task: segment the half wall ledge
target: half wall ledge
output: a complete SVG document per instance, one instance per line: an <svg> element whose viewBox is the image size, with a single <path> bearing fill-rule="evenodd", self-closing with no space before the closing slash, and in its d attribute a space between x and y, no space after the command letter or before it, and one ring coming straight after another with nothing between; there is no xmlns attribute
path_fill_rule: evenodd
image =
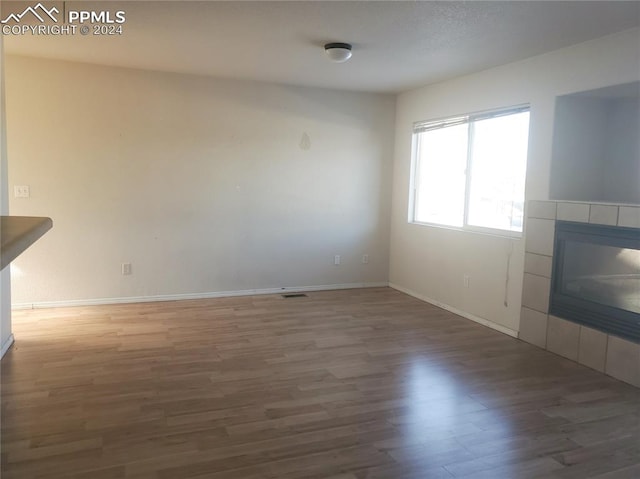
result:
<svg viewBox="0 0 640 479"><path fill-rule="evenodd" d="M28 248L47 232L53 225L52 219L47 217L6 216L0 216L0 239L1 243L0 248L1 265L0 269L3 269Z"/></svg>

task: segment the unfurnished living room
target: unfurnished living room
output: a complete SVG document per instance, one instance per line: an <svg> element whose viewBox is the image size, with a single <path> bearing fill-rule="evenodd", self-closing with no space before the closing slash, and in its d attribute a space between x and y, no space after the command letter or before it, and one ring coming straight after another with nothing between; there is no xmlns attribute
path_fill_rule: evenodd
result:
<svg viewBox="0 0 640 479"><path fill-rule="evenodd" d="M0 3L1 301L1 479L235 479L302 478L628 479L640 477L640 1L10 1Z"/></svg>

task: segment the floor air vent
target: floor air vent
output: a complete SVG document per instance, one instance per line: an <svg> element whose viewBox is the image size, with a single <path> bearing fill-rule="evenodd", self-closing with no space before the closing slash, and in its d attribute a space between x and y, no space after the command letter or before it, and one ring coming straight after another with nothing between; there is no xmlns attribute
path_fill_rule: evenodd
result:
<svg viewBox="0 0 640 479"><path fill-rule="evenodd" d="M290 294L283 294L282 297L286 299L291 298L307 297L307 295L303 293L294 293Z"/></svg>

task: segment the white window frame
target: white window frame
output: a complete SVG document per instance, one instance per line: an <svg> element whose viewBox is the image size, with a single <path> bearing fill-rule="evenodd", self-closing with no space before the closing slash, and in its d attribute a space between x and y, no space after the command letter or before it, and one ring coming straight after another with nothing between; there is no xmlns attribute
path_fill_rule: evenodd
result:
<svg viewBox="0 0 640 479"><path fill-rule="evenodd" d="M523 237L524 225L522 231L517 231L470 225L468 219L470 200L472 151L474 129L473 128L474 122L481 120L525 112L530 112L530 104L519 105L489 110L463 115L458 115L427 121L418 121L413 124L411 149L412 153L409 198L408 222L412 224L479 233L516 238ZM415 210L418 187L416 180L419 166L419 134L428 131L467 123L469 126L467 159L466 164L464 209L462 226L458 226L429 222L415 220Z"/></svg>

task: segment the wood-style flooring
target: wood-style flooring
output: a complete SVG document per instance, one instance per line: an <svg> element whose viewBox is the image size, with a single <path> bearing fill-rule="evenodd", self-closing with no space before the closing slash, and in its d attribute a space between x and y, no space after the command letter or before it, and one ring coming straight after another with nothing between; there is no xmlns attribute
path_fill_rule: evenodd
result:
<svg viewBox="0 0 640 479"><path fill-rule="evenodd" d="M388 288L307 293L308 297L285 299L277 295L13 312L16 343L2 361L2 479L60 478L79 479L204 479L321 478L344 479L379 478L500 478L618 479L640 478L640 390L577 364Z"/></svg>

